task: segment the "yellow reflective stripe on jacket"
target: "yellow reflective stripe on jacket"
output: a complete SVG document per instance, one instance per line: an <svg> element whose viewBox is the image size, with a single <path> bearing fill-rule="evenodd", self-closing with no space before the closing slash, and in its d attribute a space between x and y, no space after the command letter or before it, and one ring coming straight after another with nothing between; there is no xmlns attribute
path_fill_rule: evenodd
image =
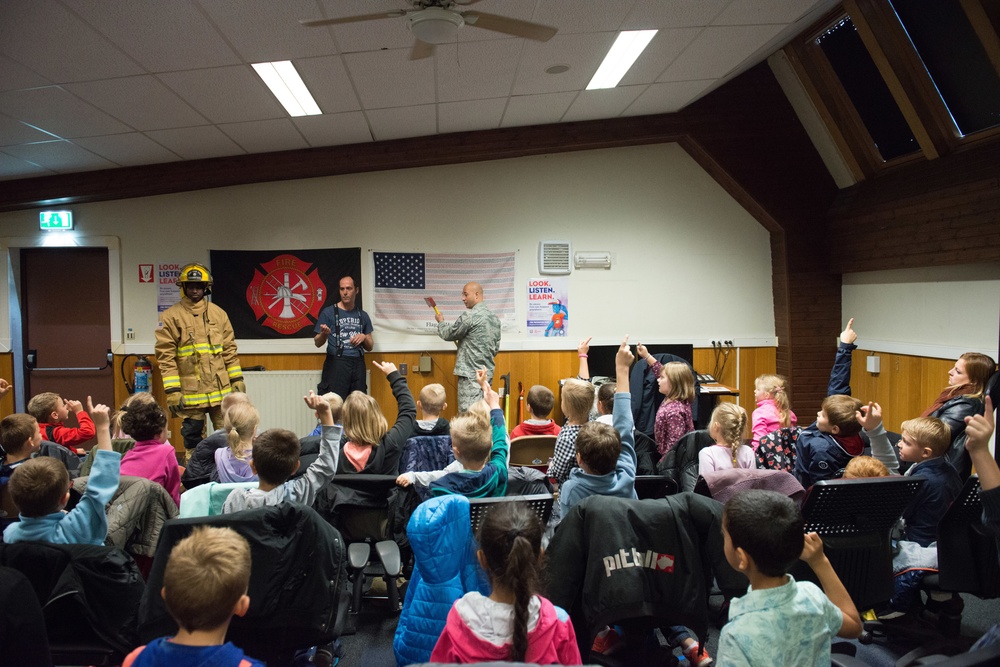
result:
<svg viewBox="0 0 1000 667"><path fill-rule="evenodd" d="M213 345L205 343L205 344L188 345L177 347L177 357L185 357L194 355L195 353L202 354L209 354L218 355L223 353L223 346L219 345Z"/></svg>
<svg viewBox="0 0 1000 667"><path fill-rule="evenodd" d="M199 404L209 402L213 400L221 400L223 396L229 394L233 390L229 387L219 390L213 391L209 393L185 393L183 397L185 404Z"/></svg>
<svg viewBox="0 0 1000 667"><path fill-rule="evenodd" d="M180 376L163 376L163 384L165 389L167 388L180 387Z"/></svg>
<svg viewBox="0 0 1000 667"><path fill-rule="evenodd" d="M243 375L243 371L239 365L235 365L227 369L228 375L230 378L239 377Z"/></svg>

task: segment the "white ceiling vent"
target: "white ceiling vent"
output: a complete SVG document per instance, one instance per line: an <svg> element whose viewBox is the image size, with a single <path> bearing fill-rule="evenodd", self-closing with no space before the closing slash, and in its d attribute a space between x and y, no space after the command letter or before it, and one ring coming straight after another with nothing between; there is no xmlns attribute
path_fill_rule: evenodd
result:
<svg viewBox="0 0 1000 667"><path fill-rule="evenodd" d="M547 275L565 275L571 273L571 250L569 241L542 241L539 245L538 269L540 274Z"/></svg>

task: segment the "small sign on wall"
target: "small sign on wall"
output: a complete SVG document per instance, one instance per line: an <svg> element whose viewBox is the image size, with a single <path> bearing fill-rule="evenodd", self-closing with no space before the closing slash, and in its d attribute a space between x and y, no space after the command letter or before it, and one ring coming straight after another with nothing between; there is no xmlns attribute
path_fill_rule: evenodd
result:
<svg viewBox="0 0 1000 667"><path fill-rule="evenodd" d="M153 283L153 264L138 264L139 274L139 283Z"/></svg>

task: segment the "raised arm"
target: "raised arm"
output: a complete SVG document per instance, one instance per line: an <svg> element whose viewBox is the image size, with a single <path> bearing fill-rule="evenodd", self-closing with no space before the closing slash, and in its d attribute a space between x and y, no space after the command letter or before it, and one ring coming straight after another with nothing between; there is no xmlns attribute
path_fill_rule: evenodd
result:
<svg viewBox="0 0 1000 667"><path fill-rule="evenodd" d="M867 406L863 406L860 410L856 412L856 417L869 438L872 456L884 464L892 475L898 474L899 464L896 453L890 442L882 421L882 411L880 405L870 401Z"/></svg>
<svg viewBox="0 0 1000 667"><path fill-rule="evenodd" d="M989 441L995 429L995 423L994 410L991 398L987 397L985 403L985 414L966 417L966 448L978 474L982 491L988 491L1000 487L1000 470L995 459L989 450Z"/></svg>
<svg viewBox="0 0 1000 667"><path fill-rule="evenodd" d="M852 351L858 347L854 344L858 335L853 329L854 318L851 318L844 330L840 335L840 340L834 363L829 380L827 395L851 395L850 379L852 363Z"/></svg>
<svg viewBox="0 0 1000 667"><path fill-rule="evenodd" d="M588 337L580 342L578 346L579 367L578 374L579 379L589 381L591 377L590 375L588 358L589 352L589 347L592 337Z"/></svg>
<svg viewBox="0 0 1000 667"><path fill-rule="evenodd" d="M856 638L860 636L862 631L862 624L860 616L849 594L823 551L823 544L821 538L815 533L807 533L805 537L805 542L801 559L806 562L817 576L823 590L832 603L841 610L842 618L842 624L837 636L844 638Z"/></svg>

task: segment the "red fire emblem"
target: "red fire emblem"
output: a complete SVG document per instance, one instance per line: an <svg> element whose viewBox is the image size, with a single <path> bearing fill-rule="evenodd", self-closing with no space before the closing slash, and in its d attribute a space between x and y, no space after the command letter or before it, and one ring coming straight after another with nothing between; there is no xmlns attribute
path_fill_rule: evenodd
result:
<svg viewBox="0 0 1000 667"><path fill-rule="evenodd" d="M256 268L254 277L248 286L246 296L257 320L262 325L271 328L281 334L292 335L307 327L312 327L322 308L326 294L326 288L319 276L318 269L312 264L289 254L282 254Z"/></svg>

